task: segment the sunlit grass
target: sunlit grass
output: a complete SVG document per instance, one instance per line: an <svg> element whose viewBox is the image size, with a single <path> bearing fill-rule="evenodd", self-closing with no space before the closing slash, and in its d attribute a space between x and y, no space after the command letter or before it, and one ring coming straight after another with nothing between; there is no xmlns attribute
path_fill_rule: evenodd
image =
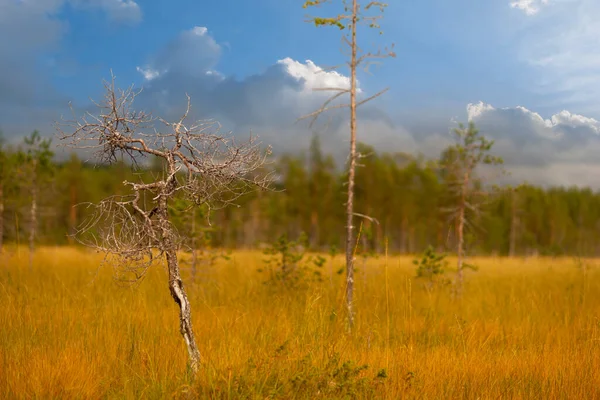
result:
<svg viewBox="0 0 600 400"><path fill-rule="evenodd" d="M325 263L323 282L301 292L281 292L263 284L265 277L256 271L264 258L259 252L238 252L199 273L195 283L184 270L193 311L193 323L205 364L195 381L186 370L187 354L178 328L178 310L169 295L164 268L155 267L139 287L121 287L114 282L110 268L98 269L102 256L73 248L47 248L37 251L33 270L29 271L26 252L10 250L0 258L0 398L291 398L568 398L600 398L600 275L597 261L586 261L590 271L585 274L574 259L476 259L481 271L469 274L463 299L454 301L448 289L428 293L414 275L410 257L368 259L366 266L359 257L356 294L357 324L352 337L346 334L343 309L343 277L335 272L344 265L341 257Z"/></svg>

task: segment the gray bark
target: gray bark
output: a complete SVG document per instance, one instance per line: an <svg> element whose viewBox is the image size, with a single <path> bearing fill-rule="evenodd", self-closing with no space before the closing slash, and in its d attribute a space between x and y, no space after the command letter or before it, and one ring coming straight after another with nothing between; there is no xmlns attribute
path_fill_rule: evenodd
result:
<svg viewBox="0 0 600 400"><path fill-rule="evenodd" d="M177 254L177 245L174 241L174 236L168 218L167 198L174 189L176 184L174 173L164 185L159 201L157 214L162 236L162 248L165 252L168 270L169 280L169 288L172 297L180 309L180 332L186 344L190 363L190 367L194 373L197 373L201 360L201 356L196 343L192 325L191 314L191 307L181 278Z"/></svg>
<svg viewBox="0 0 600 400"><path fill-rule="evenodd" d="M197 373L201 362L201 356L194 337L191 315L191 308L180 274L177 256L175 251L168 251L166 255L169 274L169 287L171 295L174 300L180 308L180 332L186 344L191 368L194 373Z"/></svg>
<svg viewBox="0 0 600 400"><path fill-rule="evenodd" d="M347 229L346 236L346 302L348 318L348 328L352 329L354 322L353 295L354 291L354 244L355 246L353 221L354 213L353 205L355 180L356 156L356 123L357 117L356 113L357 107L356 101L357 49L357 43L356 36L358 17L358 0L353 0L353 5L351 29L351 60L350 65L351 69L350 110L350 160L348 180L347 216L346 227Z"/></svg>
<svg viewBox="0 0 600 400"><path fill-rule="evenodd" d="M456 289L458 294L461 295L462 293L464 281L464 238L465 216L467 197L467 191L470 178L468 172L466 172L463 181L461 189L459 209L458 209L457 232L457 276Z"/></svg>

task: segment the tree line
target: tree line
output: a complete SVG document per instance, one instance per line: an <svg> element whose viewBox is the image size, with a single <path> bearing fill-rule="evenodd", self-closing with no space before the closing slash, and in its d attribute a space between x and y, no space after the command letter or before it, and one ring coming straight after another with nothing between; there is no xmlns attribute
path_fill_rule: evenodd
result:
<svg viewBox="0 0 600 400"><path fill-rule="evenodd" d="M239 206L208 211L201 208L193 213L178 212L176 203L171 208L176 227L187 235L195 247L254 248L269 244L284 235L292 241L305 233L311 250L330 251L344 248L345 218L344 210L347 176L331 155L323 154L318 136L314 136L308 150L279 156L270 167L276 171L275 190L252 192L236 200ZM49 142L34 132L18 145L3 144L0 151L0 243L58 245L74 244L71 234L91 215L86 203L95 203L109 196L129 194L121 182L140 180L150 175L162 173L163 166L153 158L136 168L122 161L105 166L86 163L73 153L67 160L56 160ZM355 207L357 218L358 247L361 252L383 252L386 242L390 252L415 254L422 252L431 245L438 251L456 251L458 242L456 222L449 210L456 207L455 192L445 163L450 155L446 150L437 161L404 153L378 152L367 144L359 143L360 165L356 170ZM600 254L600 193L589 188L567 187L539 187L529 183L513 187L481 188L485 196L478 211L471 216L463 238L466 252L470 255L556 255L595 256Z"/></svg>

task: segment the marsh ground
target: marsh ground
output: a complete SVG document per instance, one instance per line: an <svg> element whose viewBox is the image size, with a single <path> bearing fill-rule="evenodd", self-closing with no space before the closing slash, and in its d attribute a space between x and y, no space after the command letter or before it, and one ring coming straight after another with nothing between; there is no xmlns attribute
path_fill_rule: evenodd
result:
<svg viewBox="0 0 600 400"><path fill-rule="evenodd" d="M165 270L156 266L138 287L116 285L110 267L98 268L101 256L74 248L42 248L36 253L34 269L29 271L25 250L10 249L0 260L0 398L122 399L193 398L263 399L268 398L425 398L430 399L487 398L575 399L600 398L600 274L597 260L484 258L477 260L480 272L470 273L462 300L453 300L447 288L428 292L416 278L411 257L359 259L356 294L357 324L352 336L346 335L343 310L343 277L335 272L343 266L342 258L328 259L323 268L323 281L304 290L286 291L264 285L265 274L257 272L265 257L259 252L234 252L230 258L200 271L194 283L186 273L186 285L192 302L194 327L205 363L196 381L186 371L186 349L178 331L178 310L168 293Z"/></svg>

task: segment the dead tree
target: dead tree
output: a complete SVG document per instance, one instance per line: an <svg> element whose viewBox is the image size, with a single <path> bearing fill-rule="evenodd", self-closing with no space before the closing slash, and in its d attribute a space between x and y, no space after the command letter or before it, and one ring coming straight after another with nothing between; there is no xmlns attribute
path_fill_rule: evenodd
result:
<svg viewBox="0 0 600 400"><path fill-rule="evenodd" d="M222 134L218 123L209 119L186 125L190 110L190 97L187 101L187 107L179 120L173 123L132 109L132 104L139 92L130 87L125 90L115 89L113 76L111 82L105 82L105 96L102 102L96 104L99 109L97 116L87 112L83 117L61 122L57 126L61 140L71 147L94 150L100 162L114 162L120 157L127 159L134 165L139 165L139 157L154 156L164 161L165 171L148 182L122 182L131 190L128 195L110 197L93 206L96 212L79 227L76 237L79 241L102 251L117 261L119 277L124 280L136 282L142 279L151 265L160 260L166 260L170 293L180 311L180 331L186 343L191 370L197 372L201 358L192 327L191 309L180 273L178 254L182 241L169 216L169 203L180 198L195 206L221 207L234 203L237 198L250 191L269 188L271 177L270 173L262 173L270 148L263 151L253 136L239 145L232 136ZM162 125L163 130L156 130L155 123Z"/></svg>
<svg viewBox="0 0 600 400"><path fill-rule="evenodd" d="M385 93L388 89L383 90L369 97L362 99L358 99L358 86L357 75L358 69L362 67L367 71L372 64L376 63L375 59L381 59L389 57L395 57L395 53L390 50L371 52L363 52L359 46L357 36L359 26L364 24L371 28L380 28L378 23L387 4L377 1L341 0L344 13L331 17L310 17L309 21L318 26L332 26L343 30L347 29L348 33L343 36L343 44L349 48L349 60L343 65L347 66L350 72L350 87L326 87L314 89L322 91L329 91L335 93L327 99L319 109L299 119L311 118L312 125L320 115L328 111L345 108L350 109L350 142L348 172L348 187L346 208L346 302L349 330L354 324L354 315L353 302L354 284L355 238L353 222L354 217L359 216L354 209L355 172L359 155L356 148L357 120L357 108ZM305 0L304 8L324 5L333 2L330 0ZM349 98L349 103L335 103L346 94ZM371 9L378 9L381 14L369 14ZM331 70L340 69L341 65L326 69Z"/></svg>
<svg viewBox="0 0 600 400"><path fill-rule="evenodd" d="M474 267L465 262L465 231L468 225L472 225L472 218L480 215L482 205L487 194L482 188L482 182L476 175L476 168L481 165L497 165L503 162L501 158L489 154L494 142L487 139L479 133L474 124L470 122L467 128L462 124L453 131L456 140L456 144L446 149L441 158L441 165L444 173L444 177L451 199L452 204L447 210L455 226L457 261L456 291L460 296L464 282L464 269Z"/></svg>
<svg viewBox="0 0 600 400"><path fill-rule="evenodd" d="M53 169L51 161L54 154L50 149L51 143L51 139L42 139L37 129L28 137L24 137L24 149L19 150L18 161L20 165L19 173L20 183L29 194L30 198L29 209L29 268L33 269L33 257L35 250L35 243L37 235L39 200L39 194L40 190L47 182L47 180Z"/></svg>

